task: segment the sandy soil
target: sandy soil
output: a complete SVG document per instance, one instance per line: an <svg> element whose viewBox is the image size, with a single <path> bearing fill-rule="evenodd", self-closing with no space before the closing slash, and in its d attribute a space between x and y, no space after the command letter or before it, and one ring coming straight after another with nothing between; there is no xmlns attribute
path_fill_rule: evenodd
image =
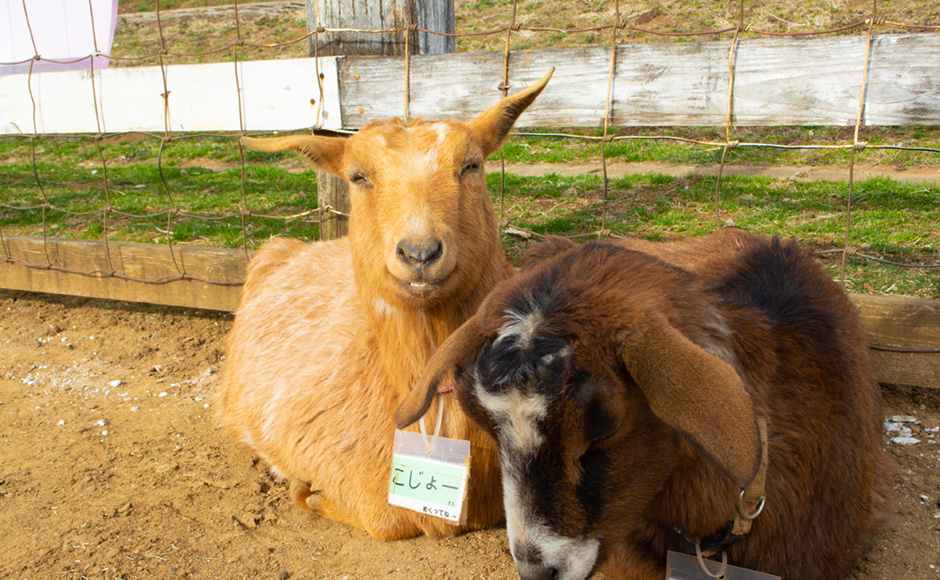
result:
<svg viewBox="0 0 940 580"><path fill-rule="evenodd" d="M0 578L61 579L210 578L224 579L441 578L514 578L514 570L502 528L444 540L419 539L389 543L375 541L362 532L308 515L291 506L285 484L273 480L255 458L226 438L216 425L211 396L224 369L223 343L231 322L231 315L61 297L0 293L0 528L5 553L0 558ZM905 423L919 443L906 446L886 442L897 471L899 512L852 579L940 579L940 434L928 431L940 425L940 391L885 387L886 414L914 416L916 423Z"/></svg>

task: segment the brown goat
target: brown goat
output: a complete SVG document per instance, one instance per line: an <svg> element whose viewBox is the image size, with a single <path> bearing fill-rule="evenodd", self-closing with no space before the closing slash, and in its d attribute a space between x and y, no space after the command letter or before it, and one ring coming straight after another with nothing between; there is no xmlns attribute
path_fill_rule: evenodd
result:
<svg viewBox="0 0 940 580"><path fill-rule="evenodd" d="M306 136L244 140L249 147L265 151L295 150L305 155L316 167L344 178L350 183L351 208L348 239L307 244L292 240L274 240L264 244L249 264L247 281L228 341L226 373L219 395L224 426L262 458L276 475L291 479L293 499L304 509L362 529L386 541L425 533L436 536L495 525L503 520L497 453L491 441L468 421L452 396L446 399L441 436L471 440L472 452L467 521L463 527L388 505L395 411L437 346L476 311L486 294L513 271L502 252L498 229L485 181L483 161L499 147L520 114L532 103L551 77L551 71L538 84L506 98L470 122L390 121L370 124L351 137Z"/></svg>
<svg viewBox="0 0 940 580"><path fill-rule="evenodd" d="M456 366L457 393L464 410L499 443L510 547L521 579L579 580L597 569L614 578L663 579L667 550L686 552L693 543L727 552L729 563L799 580L843 578L886 522L893 505L892 472L882 446L881 394L856 312L844 293L797 243L729 231L703 238L665 244L637 241L619 244L591 243L578 247L561 239L534 247L523 273L499 285L476 314L437 351L422 379L400 408L396 422L407 425L426 409L438 380ZM729 531L737 513L754 511L759 501L739 509L739 492L765 476L762 511L746 533Z"/></svg>

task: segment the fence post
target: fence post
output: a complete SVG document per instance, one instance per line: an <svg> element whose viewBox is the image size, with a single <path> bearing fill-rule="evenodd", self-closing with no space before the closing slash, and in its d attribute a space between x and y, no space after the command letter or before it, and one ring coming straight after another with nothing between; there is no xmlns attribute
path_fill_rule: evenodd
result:
<svg viewBox="0 0 940 580"><path fill-rule="evenodd" d="M320 26L329 29L377 30L403 29L396 33L330 32L310 35L309 54L322 56L369 55L399 56L405 54L405 35L409 34L408 42L412 54L440 54L455 51L455 37L408 30L412 24L421 29L450 33L455 32L454 0L306 0L307 32L314 32ZM318 171L317 183L319 207L329 207L344 214L349 212L348 190L346 181ZM321 239L334 239L347 234L347 219L334 213L325 212L320 227Z"/></svg>

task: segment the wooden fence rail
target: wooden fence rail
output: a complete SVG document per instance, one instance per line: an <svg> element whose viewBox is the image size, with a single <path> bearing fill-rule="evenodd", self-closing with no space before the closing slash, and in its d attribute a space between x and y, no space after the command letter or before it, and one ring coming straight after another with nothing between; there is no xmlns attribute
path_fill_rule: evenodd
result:
<svg viewBox="0 0 940 580"><path fill-rule="evenodd" d="M8 237L3 240L12 261L0 261L0 286L6 289L90 297L233 312L236 308L247 261L244 250L174 246L170 256L170 248L153 244L110 242L75 240L51 239L45 245L41 239L29 237ZM884 383L940 388L940 352L916 352L926 350L940 351L940 300L854 294L850 296L859 309L869 340L880 381ZM209 284L197 278L217 280L223 284ZM96 275L81 274L74 271L99 271ZM15 262L43 265L39 267L26 267ZM164 280L161 284L138 280ZM876 347L911 351L881 350Z"/></svg>
<svg viewBox="0 0 940 580"><path fill-rule="evenodd" d="M94 82L87 72L0 75L0 134L111 133L131 131L174 132L359 128L371 121L406 115L429 118L471 118L502 96L503 54L491 52L412 56L407 69L404 57L329 57L237 63L224 63L166 66L166 85L161 67L110 68L94 72ZM866 36L842 36L804 39L748 39L737 42L732 109L736 125L854 125L865 65ZM618 47L611 98L611 124L615 126L710 126L726 124L730 40L705 42L626 45ZM940 125L940 34L887 34L873 37L862 125ZM509 84L515 91L541 78L550 67L557 67L555 76L538 101L520 118L519 126L562 127L603 125L610 68L610 48L596 46L511 52L509 62ZM322 96L316 81L317 71L324 76Z"/></svg>

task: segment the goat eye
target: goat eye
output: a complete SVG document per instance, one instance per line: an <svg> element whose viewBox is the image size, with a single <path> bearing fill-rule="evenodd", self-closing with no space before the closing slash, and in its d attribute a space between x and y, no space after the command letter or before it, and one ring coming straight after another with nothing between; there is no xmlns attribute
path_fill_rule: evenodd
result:
<svg viewBox="0 0 940 580"><path fill-rule="evenodd" d="M473 160L465 163L461 170L460 174L460 178L464 177L470 173L477 171L481 167L481 163L477 160Z"/></svg>
<svg viewBox="0 0 940 580"><path fill-rule="evenodd" d="M349 179L352 184L362 187L371 187L372 185L370 181L366 177L363 173L357 172L350 175Z"/></svg>

